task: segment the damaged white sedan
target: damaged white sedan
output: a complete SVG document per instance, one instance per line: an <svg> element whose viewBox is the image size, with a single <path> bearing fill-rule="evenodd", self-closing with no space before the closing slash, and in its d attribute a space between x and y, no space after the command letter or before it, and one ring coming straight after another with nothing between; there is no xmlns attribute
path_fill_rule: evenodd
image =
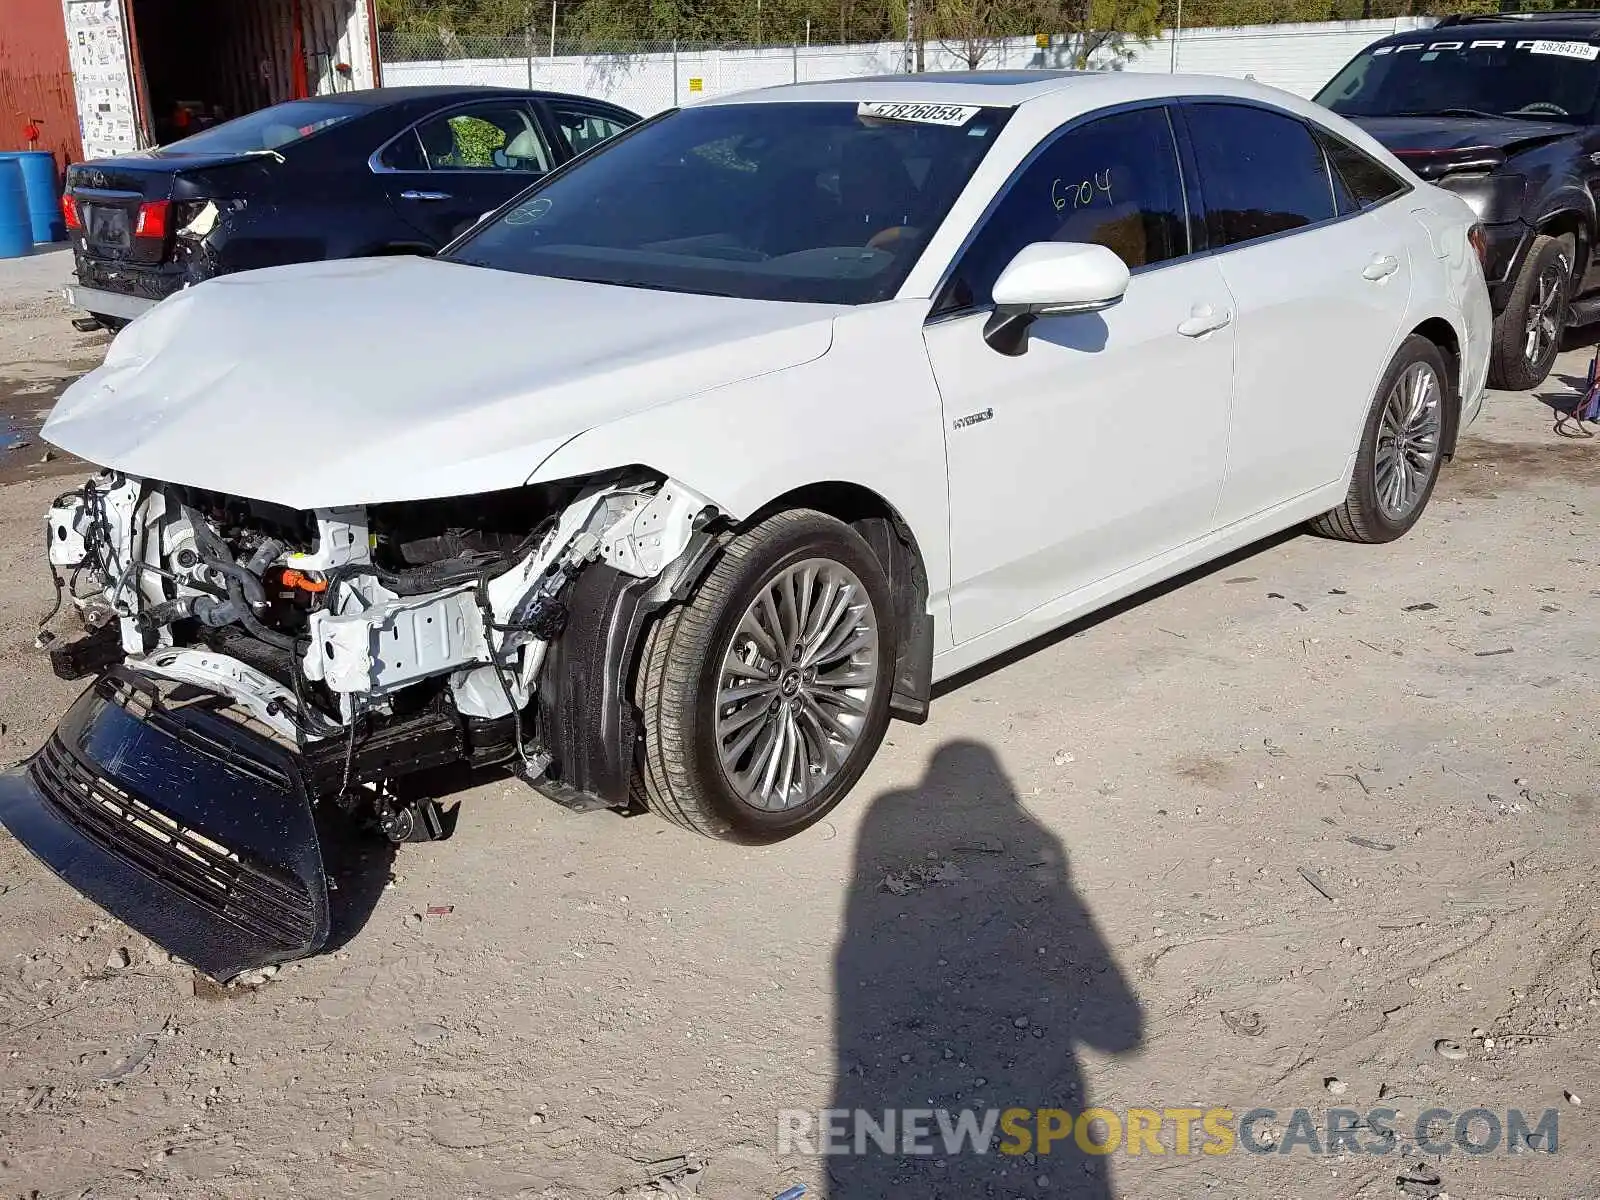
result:
<svg viewBox="0 0 1600 1200"><path fill-rule="evenodd" d="M58 674L94 679L46 747L0 781L0 819L53 869L129 922L215 976L312 952L329 936L317 823L324 808L368 811L397 842L443 832L429 773L442 767L509 767L541 793L572 808L645 808L709 836L770 842L815 823L860 779L893 716L922 719L934 684L1136 590L1297 522L1358 542L1397 538L1416 521L1484 386L1491 323L1470 209L1413 176L1368 136L1324 110L1248 83L1176 77L1027 72L816 83L709 102L647 122L542 181L437 256L305 264L221 277L169 298L117 337L104 366L68 390L44 429L47 440L105 469L50 508L46 537L60 597L86 630L51 646Z"/></svg>

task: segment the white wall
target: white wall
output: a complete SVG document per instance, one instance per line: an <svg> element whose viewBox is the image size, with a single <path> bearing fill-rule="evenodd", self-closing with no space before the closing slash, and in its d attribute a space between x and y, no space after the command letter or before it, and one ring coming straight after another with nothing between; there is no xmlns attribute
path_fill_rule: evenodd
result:
<svg viewBox="0 0 1600 1200"><path fill-rule="evenodd" d="M572 56L385 63L382 82L391 86L428 83L474 83L537 87L604 98L645 115L707 96L784 83L896 73L904 69L904 46L898 42L878 44L667 53ZM1431 25L1428 19L1400 19L1184 30L1178 44L1177 66L1180 71L1253 78L1309 97L1360 49L1389 33ZM985 68L1057 67L1062 65L1062 48L1040 49L1033 39L1010 39L980 65ZM1172 68L1172 45L1167 33L1147 44L1129 46L1112 69L1166 73ZM960 70L965 64L934 42L925 47L926 70Z"/></svg>

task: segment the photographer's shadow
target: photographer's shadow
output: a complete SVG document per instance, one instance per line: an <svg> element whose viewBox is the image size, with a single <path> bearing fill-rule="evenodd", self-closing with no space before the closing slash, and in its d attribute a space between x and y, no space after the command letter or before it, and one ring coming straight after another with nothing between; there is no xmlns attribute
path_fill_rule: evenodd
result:
<svg viewBox="0 0 1600 1200"><path fill-rule="evenodd" d="M1141 1009L1072 885L1062 844L1027 813L991 750L980 744L958 740L937 750L920 787L878 796L863 821L843 939L836 960L838 1074L832 1108L868 1111L881 1123L885 1109L972 1110L981 1124L988 1110L1058 1108L1076 1114L1090 1104L1076 1052L1079 1042L1109 1054L1135 1050L1141 1042ZM1035 1195L1110 1200L1109 1159L1082 1151L1070 1133L1036 1158L1000 1152L1007 1135L997 1123L988 1153L948 1152L935 1118L926 1154L883 1153L868 1140L864 1152L826 1158L833 1200L923 1200Z"/></svg>

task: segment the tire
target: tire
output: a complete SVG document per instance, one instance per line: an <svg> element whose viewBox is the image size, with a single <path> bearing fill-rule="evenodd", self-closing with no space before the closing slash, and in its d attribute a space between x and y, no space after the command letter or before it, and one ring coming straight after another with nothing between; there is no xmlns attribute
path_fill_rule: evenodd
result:
<svg viewBox="0 0 1600 1200"><path fill-rule="evenodd" d="M1403 342L1382 377L1364 426L1345 503L1310 522L1312 531L1327 537L1362 543L1387 543L1405 534L1418 521L1430 498L1440 471L1447 404L1452 401L1448 370L1440 349L1432 342L1414 333ZM1412 410L1418 395L1411 390L1419 378L1431 378L1431 389L1424 385L1421 405ZM1403 445L1386 456L1384 451L1403 438Z"/></svg>
<svg viewBox="0 0 1600 1200"><path fill-rule="evenodd" d="M733 536L689 600L665 612L648 631L633 692L643 717L643 745L633 782L633 796L652 812L696 832L729 841L763 844L794 835L822 818L850 791L876 752L887 725L897 643L889 585L873 551L848 525L814 510L782 511ZM784 620L803 611L799 598L780 614L779 583L793 596L810 595L798 625L825 657L780 663ZM830 630L817 623L817 612L831 610L829 586L835 601L851 586L847 610ZM760 692L719 706L718 695L730 684ZM840 738L825 733L825 717L854 738L846 750ZM750 610L765 595L773 608L758 619ZM770 773L754 768L775 758L768 789L759 791ZM758 647L755 633L764 637L771 654ZM733 752L731 768L724 765L724 748ZM840 637L851 654L838 656ZM761 750L784 750L761 759ZM824 742L835 756L825 760Z"/></svg>
<svg viewBox="0 0 1600 1200"><path fill-rule="evenodd" d="M1503 312L1495 319L1489 377L1490 385L1507 390L1524 390L1537 386L1547 377L1555 361L1565 329L1574 255L1570 237L1536 236Z"/></svg>
<svg viewBox="0 0 1600 1200"><path fill-rule="evenodd" d="M129 324L128 319L95 313L88 314L96 319L107 332L114 334L118 332Z"/></svg>

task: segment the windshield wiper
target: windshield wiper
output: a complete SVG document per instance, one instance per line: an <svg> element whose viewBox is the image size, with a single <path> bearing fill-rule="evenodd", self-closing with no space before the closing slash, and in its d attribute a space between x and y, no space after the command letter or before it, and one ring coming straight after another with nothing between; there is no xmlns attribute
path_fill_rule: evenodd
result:
<svg viewBox="0 0 1600 1200"><path fill-rule="evenodd" d="M1428 117L1447 116L1502 120L1533 120L1554 121L1571 124L1576 122L1570 117L1564 117L1548 113L1498 113L1464 107L1447 107L1429 110L1400 111L1369 115L1392 117Z"/></svg>
<svg viewBox="0 0 1600 1200"><path fill-rule="evenodd" d="M1453 116L1492 119L1504 119L1503 114L1462 107L1446 107L1430 110L1406 110L1373 115L1400 117L1420 117Z"/></svg>

